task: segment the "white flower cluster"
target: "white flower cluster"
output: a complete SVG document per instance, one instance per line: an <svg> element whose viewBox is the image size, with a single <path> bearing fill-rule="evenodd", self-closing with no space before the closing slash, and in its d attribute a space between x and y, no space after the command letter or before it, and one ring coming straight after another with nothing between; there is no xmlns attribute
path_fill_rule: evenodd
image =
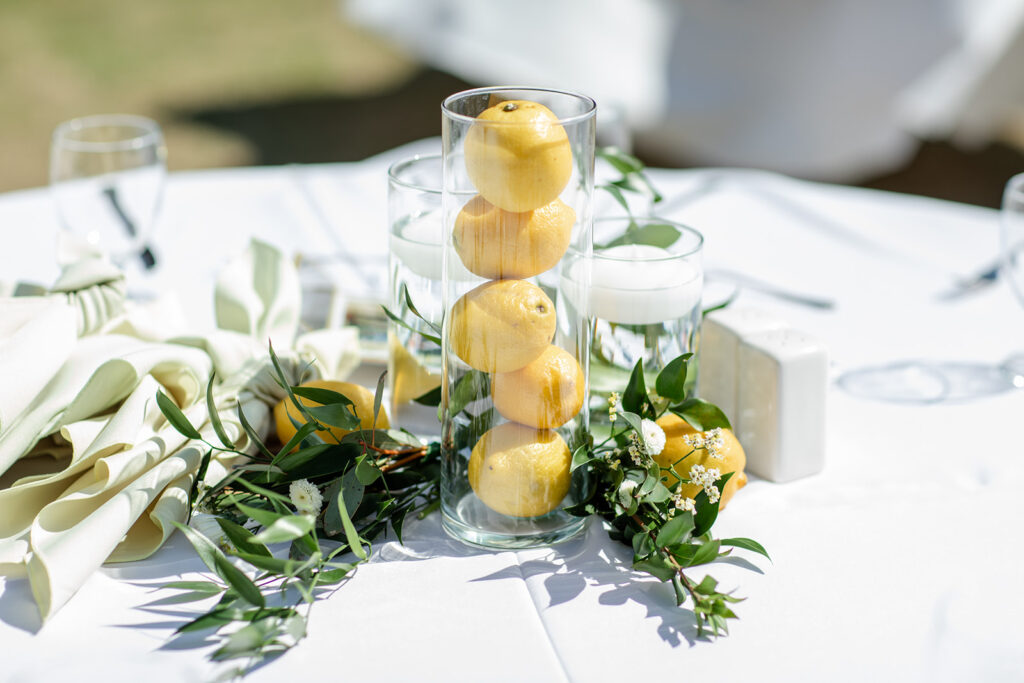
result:
<svg viewBox="0 0 1024 683"><path fill-rule="evenodd" d="M724 457L721 452L724 447L724 441L721 428L716 428L706 432L693 434L688 434L683 436L683 442L691 448L698 449L702 448L707 450L709 456L720 460Z"/></svg>
<svg viewBox="0 0 1024 683"><path fill-rule="evenodd" d="M298 511L315 515L319 514L322 507L323 501L322 495L317 487L306 479L301 479L292 482L289 488L289 496Z"/></svg>
<svg viewBox="0 0 1024 683"><path fill-rule="evenodd" d="M691 467L689 474L689 478L691 483L701 486L704 490L712 504L718 502L721 493L715 483L721 476L719 469L715 468L706 468L700 464L696 464Z"/></svg>
<svg viewBox="0 0 1024 683"><path fill-rule="evenodd" d="M673 503L676 509L692 513L695 513L695 499L684 497L678 492L672 496Z"/></svg>
<svg viewBox="0 0 1024 683"><path fill-rule="evenodd" d="M630 443L628 447L628 453L636 466L646 467L645 460L647 456L646 450L641 438L635 431L630 434Z"/></svg>

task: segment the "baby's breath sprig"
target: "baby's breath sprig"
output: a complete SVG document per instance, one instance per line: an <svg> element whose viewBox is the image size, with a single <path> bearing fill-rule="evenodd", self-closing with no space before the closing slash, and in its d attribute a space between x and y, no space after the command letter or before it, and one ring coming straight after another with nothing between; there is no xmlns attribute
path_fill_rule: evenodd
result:
<svg viewBox="0 0 1024 683"><path fill-rule="evenodd" d="M697 463L687 464L687 459L701 449L714 459L722 459L723 429L732 428L726 416L714 405L686 395L687 363L692 355L687 354L670 362L656 379L656 397L650 395L645 385L642 362L638 363L621 398L615 393L609 401L613 427L611 436L588 452L574 458L573 468L588 467L593 485L583 501L568 510L577 515L599 514L610 524L612 537L633 547L633 567L672 584L678 605L690 604L695 616L699 636L728 634L728 619L737 618L731 606L741 599L719 590L717 582L711 575L695 582L689 575L693 568L711 563L739 548L768 556L763 546L748 538L715 539L711 532L718 515L722 492L732 474ZM659 464L658 458L666 444L666 436L656 420L670 411L699 431L682 437L690 451L674 462ZM695 498L684 495L682 486L692 484L701 488Z"/></svg>

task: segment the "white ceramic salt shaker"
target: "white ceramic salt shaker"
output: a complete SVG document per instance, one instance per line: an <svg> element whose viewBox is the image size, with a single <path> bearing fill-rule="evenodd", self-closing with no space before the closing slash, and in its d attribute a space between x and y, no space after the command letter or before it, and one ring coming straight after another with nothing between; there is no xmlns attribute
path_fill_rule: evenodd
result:
<svg viewBox="0 0 1024 683"><path fill-rule="evenodd" d="M698 395L722 409L736 428L738 419L736 399L737 383L737 370L739 359L739 347L741 339L761 332L784 329L786 324L773 316L760 310L742 307L729 307L708 314L702 322L698 384Z"/></svg>
<svg viewBox="0 0 1024 683"><path fill-rule="evenodd" d="M747 455L747 471L774 482L787 482L820 472L824 465L826 406L828 387L828 351L822 342L798 331L783 329L750 334L740 341L736 393L737 417L736 434Z"/></svg>

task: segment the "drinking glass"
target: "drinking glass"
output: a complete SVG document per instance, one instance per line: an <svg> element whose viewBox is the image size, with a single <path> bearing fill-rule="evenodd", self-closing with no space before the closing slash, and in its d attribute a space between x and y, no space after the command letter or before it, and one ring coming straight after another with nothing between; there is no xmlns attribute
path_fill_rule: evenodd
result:
<svg viewBox="0 0 1024 683"><path fill-rule="evenodd" d="M594 224L594 248L591 257L591 286L588 292L576 274L588 257L582 253L572 253L570 266L563 271L560 294L567 302L567 308L584 309L591 320L590 383L591 421L607 422L609 394L624 388L636 363L642 360L646 385L653 386L657 375L669 361L684 353L698 353L703 281L702 235L688 226L658 218L621 217L597 219ZM687 377L688 393L692 394L698 377L693 363Z"/></svg>
<svg viewBox="0 0 1024 683"><path fill-rule="evenodd" d="M160 204L166 173L166 150L161 129L155 121L139 116L117 114L82 117L62 123L55 129L51 143L50 183L58 214L63 227L83 239L91 249L107 253L121 267L138 257L141 266L148 269L155 265L155 257L146 244Z"/></svg>
<svg viewBox="0 0 1024 683"><path fill-rule="evenodd" d="M571 473L571 455L590 436L585 402L590 329L583 311L561 309L554 303L559 275L571 250L590 253L596 106L590 98L572 93L526 88L484 88L451 95L442 105L444 173L444 306L442 402L442 524L447 533L465 542L486 547L527 548L566 541L584 528L584 519L564 510L579 500L586 484L582 468Z"/></svg>
<svg viewBox="0 0 1024 683"><path fill-rule="evenodd" d="M444 241L442 212L443 184L443 158L439 154L416 156L396 162L388 169L389 275L389 309L401 318L407 326L388 321L388 360L391 413L397 422L437 433L436 410L415 404L414 400L440 385L442 371L441 348L426 336L435 336L442 323L442 280ZM473 277L463 269L460 278L467 281ZM473 193L461 193L467 200Z"/></svg>

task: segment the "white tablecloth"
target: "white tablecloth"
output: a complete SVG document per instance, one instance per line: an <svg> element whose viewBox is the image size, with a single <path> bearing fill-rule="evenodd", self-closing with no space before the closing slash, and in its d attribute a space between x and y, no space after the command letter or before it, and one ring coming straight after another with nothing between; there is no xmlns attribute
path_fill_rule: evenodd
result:
<svg viewBox="0 0 1024 683"><path fill-rule="evenodd" d="M406 528L407 545L379 544L373 562L313 610L308 640L250 676L253 681L330 675L355 680L453 680L622 681L657 675L689 680L968 681L1024 680L1024 608L1021 492L1024 487L1024 391L960 404L904 406L860 400L833 388L830 394L826 471L784 486L754 479L733 501L715 529L722 536L752 536L769 548L775 563L753 559L760 571L748 571L741 560L708 568L724 585L745 597L730 636L715 642L698 641L689 616L675 608L670 589L654 580L629 580L627 549L611 543L597 522L583 538L551 550L493 553L471 550L445 538L436 516ZM1024 347L1024 313L1003 284L953 302L941 302L935 294L991 261L997 250L997 212L914 197L800 182L768 174L732 170L652 171L668 200L662 212L706 234L706 267L736 270L788 288L836 299L835 311L816 311L744 290L738 302L771 311L830 344L836 371L909 357L997 362ZM386 249L384 172L388 157L356 164L195 172L170 175L162 219L153 237L162 264L155 283L174 283L198 324L209 324L213 273L254 234L287 250L334 250L338 243L380 258ZM182 681L209 678L218 669L204 660L210 647L167 646L168 637L195 606L146 606L170 593L158 589L166 581L195 578L205 569L179 534L149 561L104 568L42 629L25 580L0 579L0 680ZM0 279L53 280L56 224L45 189L0 196ZM337 234L327 236L303 194L307 190Z"/></svg>

